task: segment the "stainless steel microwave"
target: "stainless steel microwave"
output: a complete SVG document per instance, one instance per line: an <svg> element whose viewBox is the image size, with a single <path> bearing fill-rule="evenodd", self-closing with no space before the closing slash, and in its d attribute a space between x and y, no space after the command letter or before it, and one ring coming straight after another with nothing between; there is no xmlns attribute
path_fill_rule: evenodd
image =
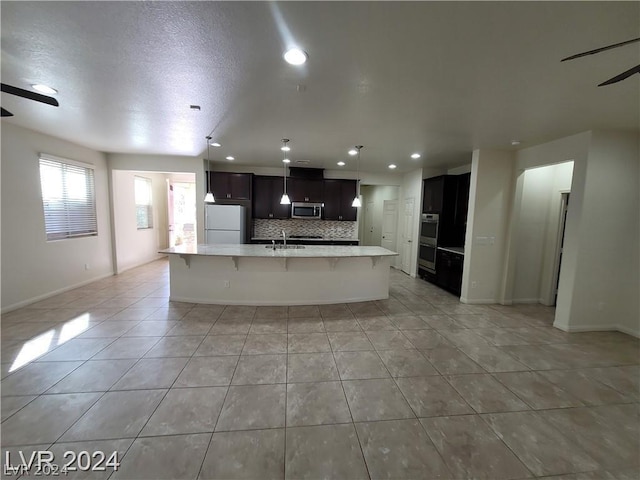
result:
<svg viewBox="0 0 640 480"><path fill-rule="evenodd" d="M291 217L299 219L321 219L322 213L322 208L323 204L321 203L292 202L291 207Z"/></svg>

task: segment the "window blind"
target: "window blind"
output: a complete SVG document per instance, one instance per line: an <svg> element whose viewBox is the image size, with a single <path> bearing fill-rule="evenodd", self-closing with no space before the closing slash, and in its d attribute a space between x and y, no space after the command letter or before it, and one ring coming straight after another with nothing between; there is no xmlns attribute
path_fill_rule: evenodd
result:
<svg viewBox="0 0 640 480"><path fill-rule="evenodd" d="M136 205L136 220L138 229L148 229L153 228L152 201L152 183L150 179L136 176L134 179L135 201Z"/></svg>
<svg viewBox="0 0 640 480"><path fill-rule="evenodd" d="M85 167L59 159L41 156L39 160L40 170L40 178L47 240L56 240L76 237L97 235L97 220L95 198L95 191L94 170L89 167Z"/></svg>

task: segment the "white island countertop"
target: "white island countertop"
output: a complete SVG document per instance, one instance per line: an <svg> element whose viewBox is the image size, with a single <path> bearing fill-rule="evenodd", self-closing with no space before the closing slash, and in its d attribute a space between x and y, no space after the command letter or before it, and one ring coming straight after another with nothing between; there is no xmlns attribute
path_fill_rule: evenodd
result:
<svg viewBox="0 0 640 480"><path fill-rule="evenodd" d="M170 271L170 298L174 301L197 303L252 305L310 305L378 300L389 298L390 262L397 253L378 246L341 246L307 245L302 248L276 249L254 244L222 244L214 245L180 246L160 251L169 255Z"/></svg>
<svg viewBox="0 0 640 480"><path fill-rule="evenodd" d="M287 258L335 258L368 257L398 256L398 253L378 246L336 246L306 245L302 248L273 249L270 245L241 244L237 245L228 244L212 245L199 244L194 246L179 246L159 251L159 253L184 255L229 257Z"/></svg>

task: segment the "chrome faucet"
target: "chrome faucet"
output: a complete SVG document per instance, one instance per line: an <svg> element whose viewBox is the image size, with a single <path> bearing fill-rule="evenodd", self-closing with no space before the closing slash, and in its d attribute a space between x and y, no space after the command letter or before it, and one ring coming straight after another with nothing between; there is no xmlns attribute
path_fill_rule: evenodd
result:
<svg viewBox="0 0 640 480"><path fill-rule="evenodd" d="M283 228L282 232L284 248L286 248L286 233L284 229Z"/></svg>
<svg viewBox="0 0 640 480"><path fill-rule="evenodd" d="M272 240L272 244L274 252L276 249L276 244L275 240Z"/></svg>

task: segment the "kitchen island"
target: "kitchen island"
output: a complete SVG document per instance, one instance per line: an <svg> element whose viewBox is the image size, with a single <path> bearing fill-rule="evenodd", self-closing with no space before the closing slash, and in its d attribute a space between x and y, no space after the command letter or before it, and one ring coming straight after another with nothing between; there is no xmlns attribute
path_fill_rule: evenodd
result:
<svg viewBox="0 0 640 480"><path fill-rule="evenodd" d="M256 305L305 305L368 301L388 298L390 260L396 253L381 247L371 246L290 246L285 249L262 245L198 245L194 246L181 246L159 251L169 255L170 269L170 300L175 301L210 304Z"/></svg>

